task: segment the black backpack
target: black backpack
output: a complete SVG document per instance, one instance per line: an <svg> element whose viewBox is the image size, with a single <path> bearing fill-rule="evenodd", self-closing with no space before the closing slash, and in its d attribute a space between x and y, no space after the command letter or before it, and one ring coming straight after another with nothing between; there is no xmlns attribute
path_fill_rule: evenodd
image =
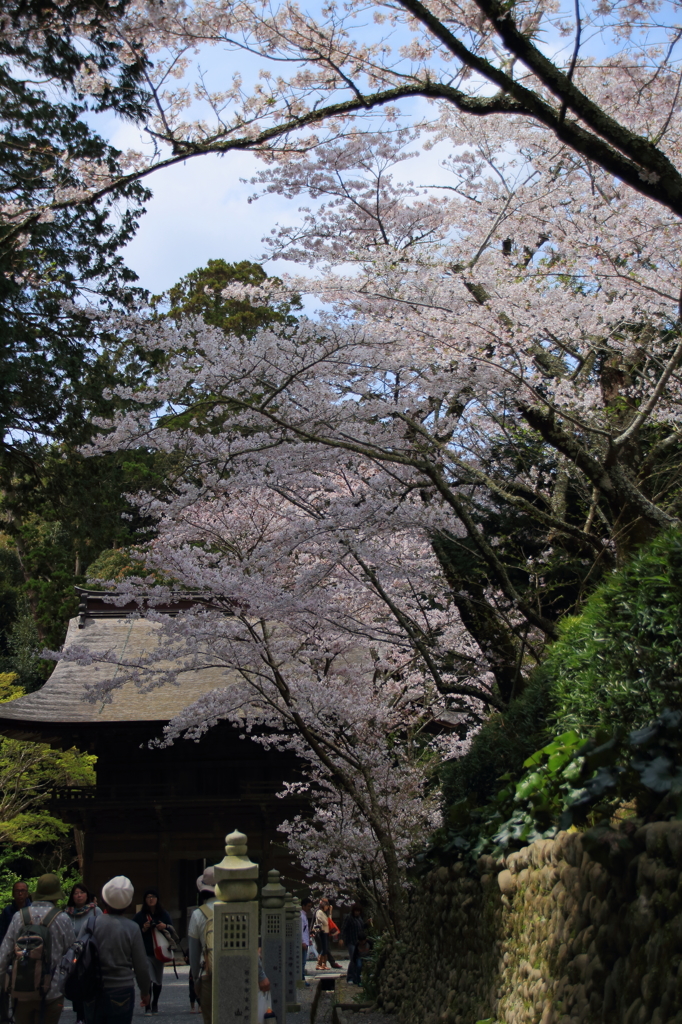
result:
<svg viewBox="0 0 682 1024"><path fill-rule="evenodd" d="M45 999L52 981L50 925L60 912L59 908L54 907L47 912L40 922L34 923L29 908L25 907L21 911L22 925L14 941L14 952L11 973L11 994L13 999L21 1001L26 1000Z"/></svg>
<svg viewBox="0 0 682 1024"><path fill-rule="evenodd" d="M78 1002L89 1002L94 1000L102 985L102 979L99 949L94 932L96 918L93 916L87 923L81 935L63 956L57 971L57 985L67 999Z"/></svg>

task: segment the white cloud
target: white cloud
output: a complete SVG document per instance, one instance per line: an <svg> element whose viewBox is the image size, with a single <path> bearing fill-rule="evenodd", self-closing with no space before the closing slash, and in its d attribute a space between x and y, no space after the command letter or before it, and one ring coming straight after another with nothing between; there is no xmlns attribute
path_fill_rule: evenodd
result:
<svg viewBox="0 0 682 1024"><path fill-rule="evenodd" d="M253 154L233 152L224 155L202 155L152 174L144 181L154 192L136 235L123 254L127 263L138 275L142 286L154 293L164 291L189 271L206 264L209 259L223 258L229 262L248 260L259 262L264 249L262 240L276 224L294 224L300 221L299 206L312 204L307 196L290 199L270 194L249 205L248 199L257 189L247 181L264 166ZM445 184L451 177L438 165L451 147L439 146L397 166L395 173L397 180L411 180L417 185ZM138 130L112 118L96 126L121 150L142 148ZM264 265L270 274L294 271L292 265L284 261L272 261ZM424 103L412 104L413 117L434 117L435 110ZM295 272L306 274L306 269L298 267Z"/></svg>
<svg viewBox="0 0 682 1024"><path fill-rule="evenodd" d="M246 202L254 187L240 182L240 178L248 178L257 170L258 162L251 154L232 153L224 157L205 155L161 171L146 180L154 193L136 236L123 253L126 262L139 276L142 285L156 294L174 284L181 276L215 258L222 258L230 262L248 259L258 261L263 249L261 239L277 220L287 220L295 213L296 205L273 195L250 205ZM276 268L269 265L271 274Z"/></svg>

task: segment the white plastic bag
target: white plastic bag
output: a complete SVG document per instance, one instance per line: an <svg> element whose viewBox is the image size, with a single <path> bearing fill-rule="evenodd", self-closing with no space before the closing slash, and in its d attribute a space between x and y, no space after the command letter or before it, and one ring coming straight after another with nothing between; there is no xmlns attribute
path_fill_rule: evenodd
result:
<svg viewBox="0 0 682 1024"><path fill-rule="evenodd" d="M264 1018L265 1014L270 1008L271 1002L269 993L265 992L265 993L259 990L258 993L257 1018L258 1024L264 1024Z"/></svg>

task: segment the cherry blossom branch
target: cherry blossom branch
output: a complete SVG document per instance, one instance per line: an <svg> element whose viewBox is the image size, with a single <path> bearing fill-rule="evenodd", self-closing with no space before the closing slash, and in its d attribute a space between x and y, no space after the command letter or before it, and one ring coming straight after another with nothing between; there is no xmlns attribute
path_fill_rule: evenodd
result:
<svg viewBox="0 0 682 1024"><path fill-rule="evenodd" d="M355 550L347 548L358 563L376 591L385 603L407 634L426 664L439 692L446 694L458 694L474 697L499 710L504 710L505 704L497 699L492 693L464 684L446 684L433 658L427 642L414 622L404 613L390 596L382 585L376 573L362 558Z"/></svg>
<svg viewBox="0 0 682 1024"><path fill-rule="evenodd" d="M481 530L466 510L463 503L445 482L435 467L429 465L424 469L425 475L431 479L446 502L451 506L466 529L470 538L483 557L505 595L530 623L538 627L547 636L555 640L558 635L556 625L537 612L518 593L513 585L505 567L483 535Z"/></svg>
<svg viewBox="0 0 682 1024"><path fill-rule="evenodd" d="M612 462L608 469L589 456L573 437L561 428L557 423L553 413L528 404L520 402L519 407L527 422L558 450L565 454L607 498L612 500L618 496L634 506L647 519L662 528L668 528L679 524L679 519L669 515L646 498L617 463Z"/></svg>
<svg viewBox="0 0 682 1024"><path fill-rule="evenodd" d="M613 448L619 448L629 441L639 430L649 417L656 407L672 375L682 360L682 339L675 350L659 379L651 395L640 411L626 430L612 440L611 444Z"/></svg>
<svg viewBox="0 0 682 1024"><path fill-rule="evenodd" d="M581 547L587 546L603 554L603 547L598 538L587 536L578 528L560 518L550 515L520 496L512 494L474 464L455 458L450 450L412 417L396 410L392 415L404 422L417 432L433 447L447 453L447 458L465 474L483 483L494 493L501 497L511 505L530 515L544 525L563 532L577 541Z"/></svg>

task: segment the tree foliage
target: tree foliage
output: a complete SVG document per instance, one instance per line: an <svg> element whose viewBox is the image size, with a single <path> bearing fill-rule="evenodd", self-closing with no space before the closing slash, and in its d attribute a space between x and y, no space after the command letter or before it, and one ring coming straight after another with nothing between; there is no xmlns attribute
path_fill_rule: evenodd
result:
<svg viewBox="0 0 682 1024"><path fill-rule="evenodd" d="M144 450L182 458L171 492L138 496L140 513L155 518L157 533L147 552L147 565L200 596L205 611L179 615L163 627L179 662L219 665L239 676L241 691L226 688L181 715L170 735L201 730L221 717L244 715L262 740L270 727L312 763L319 784L343 791L357 811L358 849L377 850L395 928L399 928L403 886L415 828L414 799L401 805L400 835L391 820L398 813L393 778L404 770L406 792L432 795L432 777L415 753L413 734L430 730L430 749L445 757L461 752L491 709L503 716L526 689L529 699L518 708L519 762L539 748L552 698L529 685L564 616L643 542L678 524L682 510L678 412L682 386L677 312L678 232L671 217L623 190L620 184L521 121L478 124L444 115L436 131L453 145L451 198L394 183L389 173L410 139L366 136L349 147L334 143L263 173L281 193L314 195L320 202L297 229L283 228L272 237L279 255L316 267L316 277L231 285L222 294L272 305L304 287L330 306L317 317L265 325L248 337L192 316L113 319L135 347L161 355L143 407L123 411L109 421L92 454ZM352 649L385 680L353 690L338 664ZM116 685L128 675L153 687L169 678L153 658L144 664L123 664ZM319 694L336 692L333 737L321 736ZM322 851L321 831L310 818L292 842ZM489 761L476 787L485 792L498 777ZM132 580L121 589L134 596L143 582ZM379 735L368 737L365 722L376 723ZM638 241L623 257L624 239Z"/></svg>
<svg viewBox="0 0 682 1024"><path fill-rule="evenodd" d="M611 817L620 804L634 802L637 815L680 816L682 780L680 737L682 675L680 671L680 565L682 534L675 530L665 532L635 554L627 564L607 578L586 601L581 614L562 620L559 640L551 645L523 695L502 715L493 715L476 736L467 755L443 768L446 824L438 845L446 856L504 852L573 825L594 824Z"/></svg>
<svg viewBox="0 0 682 1024"><path fill-rule="evenodd" d="M112 391L119 403L93 453L139 452L174 461L172 485L139 494L138 513L157 524L145 566L200 595L204 606L163 625L169 650L193 664L221 665L240 680L184 714L168 734L196 734L220 717L241 718L263 741L291 745L310 761L317 786L334 788L352 803L359 850L376 851L396 927L419 798L430 792L420 744L450 756L493 709L499 731L516 705L519 747L544 728L555 691L540 695L532 682L563 617L649 539L678 526L682 513L679 410L682 393L679 288L680 197L678 67L654 13L607 3L578 8L572 27L552 4L529 9L481 0L456 11L404 0L375 9L377 32L396 33L401 52L357 32L355 4L326 8L323 26L295 5L240 3L190 11L179 1L122 11L119 24L151 91L153 154L136 156L130 177L105 168L85 190L86 201L103 198L155 168L207 152L255 148L269 161L255 181L268 192L313 199L299 224L272 230L270 254L315 268L314 278L275 281L247 267L212 264L185 279L152 315L100 316L91 320L154 364L154 376L134 406L125 384ZM223 91L169 87L171 71L201 35L202 43L224 44L297 66L293 77L263 75L251 92L237 79ZM400 129L395 104L419 95L439 105L421 140L449 148L450 183L443 188L396 184L390 173L418 136ZM647 682L636 678L625 695L576 664L594 715L636 714ZM313 319L292 320L286 306L303 287L328 307ZM556 29L577 34L573 58L548 58L541 44ZM169 676L156 659L122 666L137 680L161 685ZM579 52L583 18L609 45L598 62ZM358 132L352 119L389 104L384 132ZM322 843L311 820L292 827L293 841ZM641 622L635 636L647 659L653 628ZM191 124L185 107L204 100L208 115ZM481 792L493 785L494 769L481 757ZM353 679L347 666L355 650L366 668ZM543 770L567 752L545 747ZM19 220L33 217L31 197L16 211ZM412 798L399 804L396 775ZM284 311L256 315L242 303ZM662 641L675 674L673 640ZM305 130L325 124L323 139ZM559 693L570 716L572 697ZM121 584L134 594L141 580Z"/></svg>
<svg viewBox="0 0 682 1024"><path fill-rule="evenodd" d="M50 813L46 806L54 788L75 785L94 785L96 757L71 748L67 750L52 749L48 744L23 741L2 737L0 741L0 841L18 849L41 844L57 848L68 843L71 827ZM4 672L0 677L0 702L12 700L24 693L23 688L17 686L18 675Z"/></svg>
<svg viewBox="0 0 682 1024"><path fill-rule="evenodd" d="M250 301L248 289L250 285L257 296L261 285L267 282L281 284L277 278L271 278L259 264L246 261L231 264L221 259L210 259L205 267L198 268L183 277L164 294L152 298L152 305L165 316L176 322L186 317L198 316L204 323L238 335L251 336L258 328L274 324L291 324L295 322L291 310L301 304L295 295L288 301L271 304L263 304ZM246 286L246 290L232 296L230 289L234 284Z"/></svg>
<svg viewBox="0 0 682 1024"><path fill-rule="evenodd" d="M124 188L114 200L46 211L53 197L79 190L76 169L86 159L115 170L120 155L79 118L86 108L82 103L53 100L47 91L22 78L13 62L0 63L0 107L1 147L0 196L5 213L0 238L0 371L4 384L0 409L0 431L4 462L13 455L12 466L30 460L32 439L83 440L83 418L101 406L103 389L112 383L112 351L116 340L100 332L82 309L83 299L130 309L140 301L141 291L133 285L137 276L125 266L119 250L133 237L148 192L136 183ZM28 221L13 218L12 211L28 205L34 212ZM44 61L52 66L54 51L46 40ZM9 56L21 63L22 48L20 42ZM21 234L21 245L14 244L17 229Z"/></svg>
<svg viewBox="0 0 682 1024"><path fill-rule="evenodd" d="M377 4L371 26L357 13L365 8L355 3L325 9L323 18L286 0L273 5L244 0L229 5L192 8L177 0L159 5L153 2L132 4L121 18L120 32L128 47L127 61L144 67L151 100L146 126L156 145L140 156L124 180L207 153L252 150L263 153L270 163L312 149L321 139L356 138L376 110L387 110L391 126L417 96L458 114L478 119L515 118L541 130L551 139L678 215L682 212L682 179L678 165L679 113L676 104L678 64L672 15L610 3L590 3L573 12L545 2L534 7L484 0L446 9L421 0ZM198 53L210 44L237 55L245 48L260 57L264 66L250 89L230 70L217 82L203 72ZM121 185L120 175L92 182L89 194L100 195ZM576 44L548 52L546 39L573 35ZM97 96L106 86L106 75L92 75L92 92ZM172 75L182 61L183 81L175 84ZM585 40L601 40L596 54Z"/></svg>

